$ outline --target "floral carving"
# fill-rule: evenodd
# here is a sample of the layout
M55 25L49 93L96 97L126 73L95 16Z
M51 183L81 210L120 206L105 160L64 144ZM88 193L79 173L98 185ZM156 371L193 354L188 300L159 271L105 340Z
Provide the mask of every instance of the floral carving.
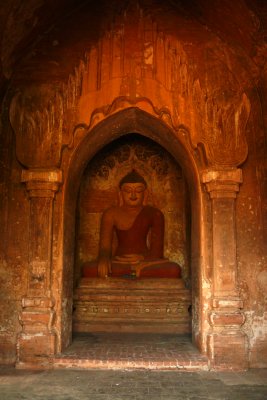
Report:
M151 145L147 145L146 141L138 140L133 140L130 144L126 144L122 146L108 146L105 152L101 152L100 156L95 158L91 171L91 176L96 176L107 181L110 175L110 171L115 168L119 168L127 163L133 167L136 165L141 165L146 164L148 168L155 172L159 179L161 179L168 174L169 168L168 160L170 156L166 154L162 147L156 144Z

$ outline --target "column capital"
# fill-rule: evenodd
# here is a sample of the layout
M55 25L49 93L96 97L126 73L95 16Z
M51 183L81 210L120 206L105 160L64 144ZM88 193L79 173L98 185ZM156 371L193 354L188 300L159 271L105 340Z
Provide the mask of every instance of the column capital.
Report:
M62 171L58 169L30 169L26 170L22 170L21 182L24 182L29 193L30 197L54 197L55 192L58 190L59 186L62 182Z
M231 168L227 169L219 170L208 169L203 171L201 177L202 182L204 183L209 194L211 198L236 198L236 196L239 191L239 187L242 182L242 170L237 168Z

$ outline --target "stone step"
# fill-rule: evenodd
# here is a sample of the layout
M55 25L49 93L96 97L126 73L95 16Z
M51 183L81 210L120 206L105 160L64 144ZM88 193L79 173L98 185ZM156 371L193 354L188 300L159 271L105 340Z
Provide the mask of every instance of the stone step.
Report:
M114 333L150 333L173 334L188 334L191 330L191 326L189 321L170 322L164 321L157 321L159 322L151 321L121 321L123 320L118 321L114 320L108 321L98 320L90 321L73 321L73 328L74 332L91 333L109 332Z
M124 289L128 288L135 289L145 289L151 291L163 289L167 290L174 289L185 289L185 284L182 279L164 278L144 278L140 279L136 278L112 278L114 277L105 279L99 278L81 278L79 282L79 290L84 288L89 289L103 289L105 288L109 290L116 289Z
M140 302L144 301L157 304L164 299L164 303L179 303L183 302L190 303L191 299L190 293L173 291L166 293L159 292L157 293L149 293L137 291L130 293L123 291L119 291L105 292L101 291L97 292L81 293L80 291L75 293L74 300L78 302L83 301L90 302L99 301L103 302L108 301L112 302L120 300L122 302Z

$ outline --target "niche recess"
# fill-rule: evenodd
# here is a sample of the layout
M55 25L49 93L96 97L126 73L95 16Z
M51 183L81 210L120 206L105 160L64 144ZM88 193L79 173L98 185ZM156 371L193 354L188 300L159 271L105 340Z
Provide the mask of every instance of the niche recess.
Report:
M77 209L76 243L74 285L78 285L81 275L82 264L97 259L101 215L106 208L117 204L118 183L122 177L134 168L145 177L149 190L149 203L161 209L165 217L165 257L178 263L182 268L182 276L187 283L190 279L190 207L186 182L181 167L164 148L150 139L137 134L128 134L114 141L100 150L88 164L82 178Z

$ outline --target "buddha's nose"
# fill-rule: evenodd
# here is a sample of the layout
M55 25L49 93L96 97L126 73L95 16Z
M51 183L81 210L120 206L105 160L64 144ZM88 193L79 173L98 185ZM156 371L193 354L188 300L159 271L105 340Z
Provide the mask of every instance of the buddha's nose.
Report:
M132 192L130 197L132 201L133 200L136 200L137 197L135 192Z

